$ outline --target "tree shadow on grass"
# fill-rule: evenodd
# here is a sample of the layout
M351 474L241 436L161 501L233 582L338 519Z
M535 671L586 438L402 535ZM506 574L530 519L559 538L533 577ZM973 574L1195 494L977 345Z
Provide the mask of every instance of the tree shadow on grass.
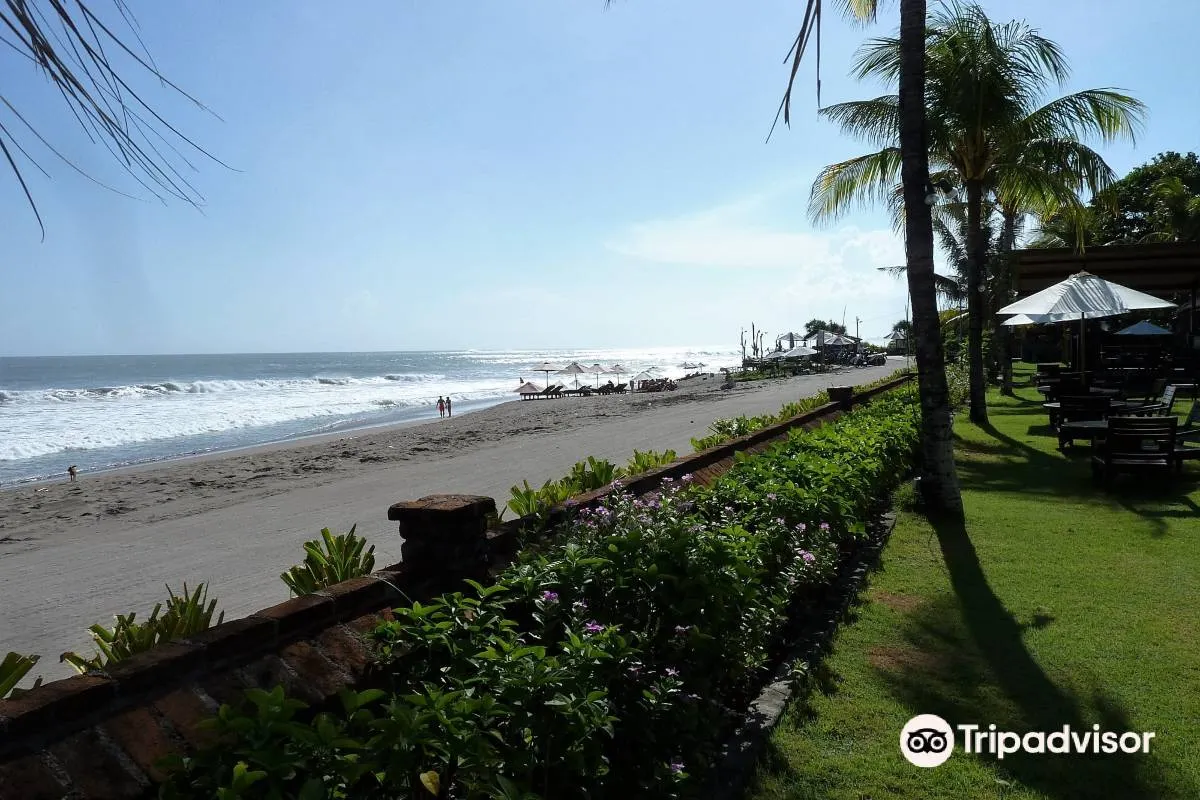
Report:
M961 519L934 520L935 531L955 596L932 599L907 615L903 635L913 654L909 660L872 658L893 693L915 713L934 713L954 724L979 724L984 731L994 722L999 730L1054 732L1066 725L1079 732L1089 731L1096 722L1105 730L1122 732L1132 728L1126 711L1100 689L1084 701L1054 684L1027 649L1022 635L1032 625L1019 623L988 584L972 542ZM977 756L993 762L1001 772L1026 786L1058 798L1165 798L1163 783L1156 778L1154 750L1148 755L1011 754L1000 760L985 754Z

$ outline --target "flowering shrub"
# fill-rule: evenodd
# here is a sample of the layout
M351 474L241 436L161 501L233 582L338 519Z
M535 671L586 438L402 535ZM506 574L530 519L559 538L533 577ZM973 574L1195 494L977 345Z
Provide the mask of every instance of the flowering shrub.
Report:
M165 797L537 798L654 796L660 798L696 796L717 747L767 675L784 626L830 583L844 553L910 465L917 439L915 392L907 389L889 394L821 429L794 433L764 454L741 459L710 487L667 481L658 493L635 498L620 492L552 534L545 546L526 554L491 585L400 610L375 630L380 690L344 695L342 712L319 715L307 726L291 718L300 707L279 692L254 694L248 715L224 707L214 725L222 744L176 764Z

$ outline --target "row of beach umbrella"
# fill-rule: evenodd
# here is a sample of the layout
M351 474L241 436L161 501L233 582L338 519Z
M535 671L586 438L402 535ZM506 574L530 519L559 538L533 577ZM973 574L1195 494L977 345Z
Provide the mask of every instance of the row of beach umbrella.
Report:
M581 365L576 360L561 368L547 361L533 368L534 371L543 372L546 376L546 385L549 386L549 377L551 373L567 376L574 376L576 388L579 384L578 375L587 374L595 375L597 386L601 375L614 375L618 377L629 373L630 371L622 365L616 364L606 368L597 362L589 367ZM636 375L634 380L646 380L653 377L648 370ZM516 391L524 391L527 386L536 389L532 384L527 383Z

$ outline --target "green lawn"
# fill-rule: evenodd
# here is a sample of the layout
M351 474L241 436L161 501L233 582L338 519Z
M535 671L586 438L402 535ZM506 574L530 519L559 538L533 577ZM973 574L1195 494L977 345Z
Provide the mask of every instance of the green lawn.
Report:
M955 429L966 512L966 536L960 526L933 525L915 513L903 512L863 603L840 633L831 656L816 673L823 688L790 712L776 732L750 797L762 800L880 800L888 798L1200 798L1200 465L1193 461L1174 482L1121 477L1109 493L1092 485L1086 443L1067 457L1057 452L1037 395L1026 388L1014 399L992 394L989 428L973 427L962 413ZM899 730L918 713L937 713L952 724L973 723L1017 732L1091 729L1156 731L1149 755L1010 755L1002 760L956 752L945 765L927 770L910 765L899 752Z

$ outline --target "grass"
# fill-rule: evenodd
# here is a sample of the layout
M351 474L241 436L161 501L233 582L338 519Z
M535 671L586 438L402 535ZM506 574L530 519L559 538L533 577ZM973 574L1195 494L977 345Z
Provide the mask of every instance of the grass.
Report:
M1122 477L1108 493L1092 484L1086 444L1067 455L1058 453L1036 394L1029 388L1012 397L990 396L990 426L977 427L960 415L956 425L957 455L967 523L934 525L915 512L902 510L881 566L826 661L813 672L820 689L790 710L772 740L749 797L759 800L879 800L883 798L1011 798L1025 800L1060 798L1200 798L1200 470L1194 461L1172 482ZM1018 732L1092 729L1156 731L1149 755L1010 755L1005 758L964 754L959 747L943 766L927 770L910 765L899 752L899 731L907 720L919 713L939 714L953 725L972 722Z

